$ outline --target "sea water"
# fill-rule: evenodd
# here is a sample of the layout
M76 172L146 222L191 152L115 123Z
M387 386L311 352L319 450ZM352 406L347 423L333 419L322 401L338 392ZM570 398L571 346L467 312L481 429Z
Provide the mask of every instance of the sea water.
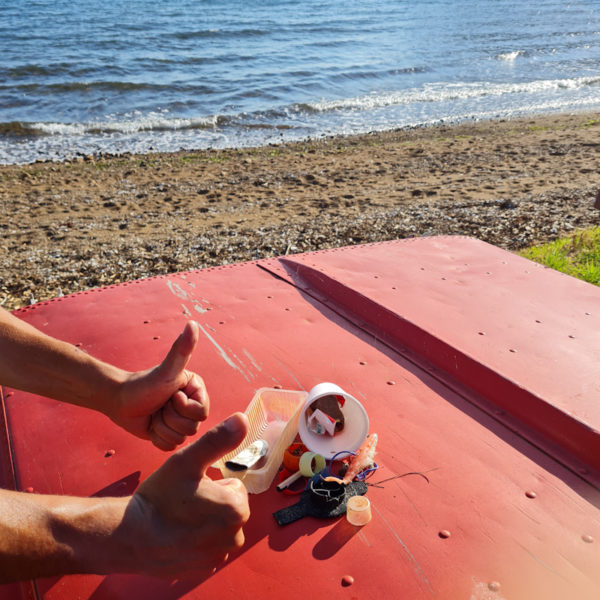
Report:
M0 164L72 157L79 154L142 152L251 146L332 135L358 133L473 119L504 118L532 114L600 109L600 0L343 0L163 0L159 2L79 0L0 0Z

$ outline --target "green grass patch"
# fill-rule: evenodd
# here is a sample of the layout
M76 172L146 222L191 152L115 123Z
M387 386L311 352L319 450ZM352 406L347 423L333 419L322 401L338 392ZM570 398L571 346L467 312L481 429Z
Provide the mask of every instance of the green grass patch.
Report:
M189 163L194 162L205 160L205 158L203 155L193 154L189 154L191 155L186 155L181 157L181 161L185 164Z
M600 226L579 231L572 235L541 246L536 246L523 250L519 254L534 261L554 269L596 285L600 285Z
M600 124L600 119L591 119L582 124L581 128L582 127L585 128L595 126Z
M197 163L199 162L204 163L222 163L230 160L232 158L226 154L208 154L204 153L202 154L191 154L180 157L180 162L184 164Z
M549 126L537 125L530 125L528 129L532 132L545 131L551 130Z

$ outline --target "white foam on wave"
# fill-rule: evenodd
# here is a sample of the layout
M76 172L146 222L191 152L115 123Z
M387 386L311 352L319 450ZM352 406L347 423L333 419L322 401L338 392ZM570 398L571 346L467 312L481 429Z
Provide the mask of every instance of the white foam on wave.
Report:
M506 118L529 114L600 109L600 76L569 79L536 81L527 83L493 84L488 82L468 83L437 83L394 93L378 94L308 105L295 105L274 113L241 114L236 117L184 118L171 118L167 110L148 114L136 113L106 119L99 123L73 124L48 123L40 124L51 135L15 138L0 135L0 164L31 162L39 158L59 160L79 155L94 153L120 154L126 152L140 153L186 149L247 147L318 137L325 135L361 133L445 122L458 122L469 119ZM252 126L264 121L273 126L267 128Z
M434 83L426 84L421 88L416 88L383 94L373 94L353 98L318 102L309 104L312 110L320 112L351 110L370 110L397 105L406 105L418 103L444 102L510 94L537 93L563 89L576 89L600 84L600 77L579 77L581 78L546 80L541 80L524 83L495 83L485 82L463 83Z
M524 56L524 52L520 50L515 51L503 53L498 54L496 57L498 60L509 62L513 62L520 56Z
M85 123L35 123L32 127L48 135L55 136L75 136L116 133L125 134L132 134L151 131L175 130L216 127L218 118L214 116L203 118L175 118L169 117L166 111L162 113L154 112L146 114L137 111L118 117L113 117L109 115L107 119L100 121L92 121Z

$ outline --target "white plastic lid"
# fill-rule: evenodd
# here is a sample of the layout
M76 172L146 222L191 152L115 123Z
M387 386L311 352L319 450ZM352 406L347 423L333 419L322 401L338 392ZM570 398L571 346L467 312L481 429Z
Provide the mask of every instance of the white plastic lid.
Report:
M365 409L359 401L335 384L326 382L318 384L311 389L299 417L298 430L303 443L310 451L320 454L330 460L336 453L344 451L355 452L363 443L369 433L369 420ZM342 396L346 400L341 409L345 421L343 430L333 436L315 434L308 429L307 424L306 410L318 398L329 395Z

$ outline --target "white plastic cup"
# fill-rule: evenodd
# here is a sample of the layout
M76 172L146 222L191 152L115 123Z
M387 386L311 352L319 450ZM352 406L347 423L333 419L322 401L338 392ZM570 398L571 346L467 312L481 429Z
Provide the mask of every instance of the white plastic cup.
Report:
M299 435L307 449L321 455L328 460L341 451L355 452L365 440L369 432L369 420L366 411L360 402L337 385L329 382L324 382L316 385L311 389L299 417L298 427ZM344 428L333 436L316 434L308 429L306 412L313 402L323 396L329 395L342 396L345 400L341 410L344 416Z

